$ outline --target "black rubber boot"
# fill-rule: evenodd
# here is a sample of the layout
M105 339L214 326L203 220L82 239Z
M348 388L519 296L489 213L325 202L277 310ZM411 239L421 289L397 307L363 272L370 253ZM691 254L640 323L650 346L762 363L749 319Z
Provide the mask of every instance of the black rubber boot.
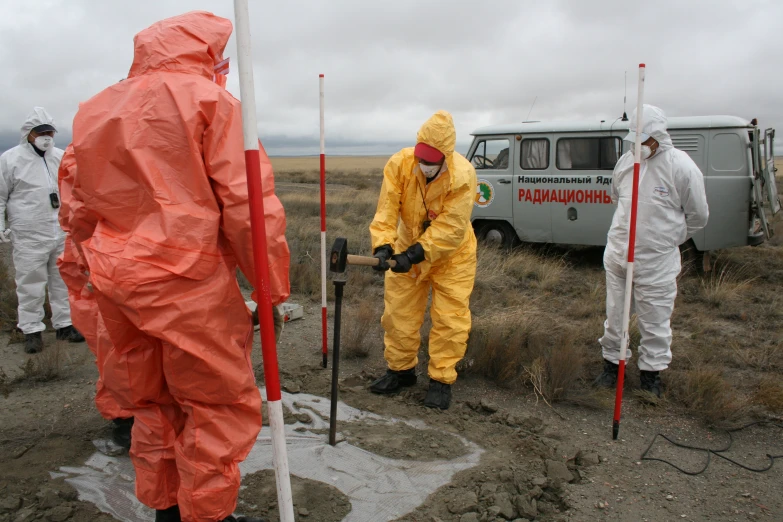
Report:
M442 383L431 378L429 389L424 400L424 406L431 408L437 408L443 410L445 410L449 408L451 400L451 385Z
M40 353L43 349L42 332L37 332L32 334L25 334L25 344L24 349L25 353L32 354Z
M66 341L70 343L77 343L84 342L85 338L83 336L77 329L72 326L67 326L56 330L56 339Z
M662 388L662 384L659 373L658 371L640 371L640 386L641 390L652 394L659 398L661 397Z
M155 522L181 522L181 517L178 505L175 505L171 507L164 510L156 510Z
M612 388L616 387L618 376L619 366L605 359L604 360L604 367L603 371L595 380L593 384L597 387Z
M417 377L415 373L415 367L411 369L400 371L387 370L386 374L372 383L370 387L370 391L377 394L390 394L395 393L404 387L409 387L415 385L417 381Z
M113 419L114 426L112 436L113 441L118 445L128 450L131 448L131 430L135 419L131 418L125 418Z
M244 517L246 516L234 517L233 515L224 519L222 522L268 522L268 519L264 518L254 517Z

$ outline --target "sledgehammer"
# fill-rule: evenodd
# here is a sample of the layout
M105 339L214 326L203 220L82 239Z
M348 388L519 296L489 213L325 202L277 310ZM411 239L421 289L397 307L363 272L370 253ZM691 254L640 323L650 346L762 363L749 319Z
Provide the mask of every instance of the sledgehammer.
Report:
M347 265L368 266L373 267L379 264L379 259L372 257L352 255L348 254L347 238L337 238L333 245L330 258L330 271L338 273L344 273L347 269ZM397 263L393 260L387 260L389 267L395 267Z
M329 445L336 446L336 432L337 416L339 364L341 325L341 313L343 290L346 281L343 277L334 279L335 291L334 336L332 355L332 372L329 441ZM337 238L333 245L330 257L330 271L340 274L345 274L348 265L377 266L379 262L378 258L352 255L348 254L347 238ZM390 267L397 266L393 259L388 261Z

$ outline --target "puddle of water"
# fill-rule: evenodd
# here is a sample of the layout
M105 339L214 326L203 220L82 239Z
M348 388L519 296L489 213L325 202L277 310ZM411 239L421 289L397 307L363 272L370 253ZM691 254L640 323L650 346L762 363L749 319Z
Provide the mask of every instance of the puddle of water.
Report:
M479 446L460 437L467 449L463 456L446 460L422 461L393 459L380 456L345 442L333 447L328 444L326 436L312 432L328 430L329 402L326 398L305 394L290 394L283 392L283 406L295 414L307 414L311 423L298 423L285 426L290 471L292 475L329 484L340 490L350 499L352 509L343 522L390 521L414 510L435 490L449 483L453 475L477 465L483 451ZM154 520L154 511L139 503L134 494L134 471L128 456L109 456L97 451L82 466L61 468L51 476L67 476L66 480L77 489L81 500L92 502L101 510L120 520L131 522L149 522ZM239 467L243 476L265 469L272 469L272 447L269 429L265 427L261 432L249 456ZM408 421L385 417L338 403L338 418L340 422L404 423L416 429L425 430L432 429L422 421ZM96 447L104 447L104 442L96 441ZM259 499L260 503L277 499Z

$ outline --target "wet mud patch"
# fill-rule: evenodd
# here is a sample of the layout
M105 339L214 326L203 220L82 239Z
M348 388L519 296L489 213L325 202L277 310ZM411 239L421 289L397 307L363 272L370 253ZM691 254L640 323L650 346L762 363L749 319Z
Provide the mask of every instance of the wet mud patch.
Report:
M308 522L338 522L344 519L351 510L351 504L349 498L335 487L322 482L301 478L292 474L291 480L295 517L297 521ZM245 515L266 517L270 520L279 520L275 476L273 470L263 470L255 473L246 475L243 480L236 511Z
M538 459L509 464L491 457L489 462L471 470L458 473L447 488L441 488L415 511L397 519L397 522L417 522L427 520L484 521L516 520L565 522L566 518L564 514L569 508L564 487L568 480L548 477L546 466Z
M338 427L340 433L348 443L380 456L395 459L425 461L448 460L460 457L468 454L469 449L459 437L446 432L429 429L419 429L403 422L385 423L364 422L341 423Z

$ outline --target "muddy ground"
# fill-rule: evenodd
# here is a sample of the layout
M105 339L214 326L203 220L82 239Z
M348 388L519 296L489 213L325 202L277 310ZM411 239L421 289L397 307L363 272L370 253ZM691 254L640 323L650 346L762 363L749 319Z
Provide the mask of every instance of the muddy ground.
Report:
M334 487L321 482L304 479L294 476L292 480L292 494L297 500L295 515L300 519L309 522L339 522L351 511L350 499ZM257 499L267 499L276 497L276 489L275 474L271 469L244 476L242 490L239 497L238 508L244 515L266 517L273 521L279 519L279 510L277 504L259 504Z
M783 520L783 466L780 462L766 473L752 473L715 456L706 472L692 478L660 462L640 461L640 456L657 432L690 444L719 447L727 440L723 432L707 430L700 421L646 405L629 393L619 441L611 441L611 411L565 406L551 408L531 395L496 387L479 378L462 378L454 389L455 403L447 413L425 409L421 404L427 381L421 377L418 386L396 397L376 397L364 389L370 378L383 370L381 347L377 346L366 359L341 361L341 399L357 408L400 418L424 420L434 431L390 430L387 445L381 431L363 426L342 426L349 442L396 458L452 455L454 451L452 433L467 438L486 450L478 466L457 474L451 484L435 492L422 507L400 519L405 521L540 520ZM92 404L96 369L85 345L61 345L63 363L59 377L46 383L27 379L11 384L8 397L0 400L0 522L36 520L111 521L91 504L79 501L70 486L48 475L62 465L79 465L96 450L91 441L108 433L108 423L99 417ZM320 368L318 308L305 301L305 318L287 324L279 350L283 379L290 388L328 397L331 371ZM766 453L783 455L782 431L758 426L736 435L732 457L755 468L766 465ZM339 520L309 513L334 513L345 507L338 492L327 489L311 496L308 488L295 487L297 510L304 508L308 516L299 516L300 520ZM705 463L706 454L660 446L653 455L669 458L685 469L698 470ZM0 347L0 358L7 373L26 359L19 343ZM266 494L269 504L255 507L258 513L274 512L275 499L270 485L257 477L248 483ZM53 336L48 335L48 349L55 350ZM256 365L260 365L260 352L255 352ZM257 376L263 377L262 367L257 366Z

